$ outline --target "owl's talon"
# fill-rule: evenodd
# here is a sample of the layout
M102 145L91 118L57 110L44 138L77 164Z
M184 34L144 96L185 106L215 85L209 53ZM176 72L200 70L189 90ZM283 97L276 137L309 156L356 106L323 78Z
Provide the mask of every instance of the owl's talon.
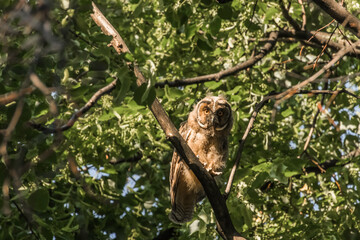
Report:
M210 173L215 176L218 176L222 174L222 172L211 171Z
M212 171L212 167L206 167L207 163L206 164L205 162L204 167L208 172Z

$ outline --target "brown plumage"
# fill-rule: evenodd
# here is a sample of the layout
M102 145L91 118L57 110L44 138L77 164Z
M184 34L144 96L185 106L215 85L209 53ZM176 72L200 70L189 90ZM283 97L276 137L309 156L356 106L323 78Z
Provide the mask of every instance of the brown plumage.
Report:
M225 165L228 155L228 138L233 122L232 112L230 106L224 97L216 97L212 96L203 98L195 107L194 110L190 113L187 121L181 125L179 132L207 170L214 176L220 175ZM194 174L180 158L176 151L174 151L170 171L170 193L172 210L168 217L175 223L184 223L191 220L193 215L195 204L205 197L205 193L200 183Z

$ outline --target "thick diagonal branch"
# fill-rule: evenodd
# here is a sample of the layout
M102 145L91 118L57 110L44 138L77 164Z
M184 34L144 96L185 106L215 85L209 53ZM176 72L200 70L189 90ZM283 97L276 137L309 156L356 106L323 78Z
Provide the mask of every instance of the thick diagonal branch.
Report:
M359 38L360 38L360 20L347 11L346 9L335 1L333 0L313 0L316 4L332 17L344 27L348 29L352 32Z
M184 161L194 173L201 183L213 209L217 220L223 232L227 239L243 239L235 229L231 220L225 201L220 192L212 176L208 173L179 133L159 102L157 97L149 107L155 117L169 140L173 145L178 153ZM118 53L129 52L126 44L115 29L103 15L93 2L93 12L95 13L90 15L93 19L101 28L106 35L110 35L114 38L111 42L112 45ZM137 84L140 85L147 82L136 64L132 63L127 63L132 66L137 80Z

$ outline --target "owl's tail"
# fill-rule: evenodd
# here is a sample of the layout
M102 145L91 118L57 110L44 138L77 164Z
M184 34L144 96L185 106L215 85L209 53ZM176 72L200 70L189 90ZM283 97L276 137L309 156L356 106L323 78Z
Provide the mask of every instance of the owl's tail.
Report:
M177 196L173 205L172 206L172 210L170 214L169 215L169 219L173 222L177 224L181 224L189 221L192 219L196 202L195 203L194 196L190 196L186 199L182 197Z

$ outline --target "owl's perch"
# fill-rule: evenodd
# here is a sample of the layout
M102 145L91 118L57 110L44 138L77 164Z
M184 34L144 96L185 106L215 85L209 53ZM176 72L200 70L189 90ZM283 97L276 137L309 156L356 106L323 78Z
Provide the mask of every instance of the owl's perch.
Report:
M225 201L218 188L215 181L209 173L204 168L185 141L181 136L159 102L157 98L156 98L149 108L159 123L164 132L175 148L181 157L194 173L201 183L210 202L217 220L218 230L221 236L225 239L235 239L244 240L236 230L231 220ZM94 13L90 15L96 23L100 26L104 34L109 35L113 37L111 44L119 54L127 52L130 52L120 35L99 10L93 2L92 4ZM132 63L127 63L132 67L137 78L137 86L147 82L136 64Z

